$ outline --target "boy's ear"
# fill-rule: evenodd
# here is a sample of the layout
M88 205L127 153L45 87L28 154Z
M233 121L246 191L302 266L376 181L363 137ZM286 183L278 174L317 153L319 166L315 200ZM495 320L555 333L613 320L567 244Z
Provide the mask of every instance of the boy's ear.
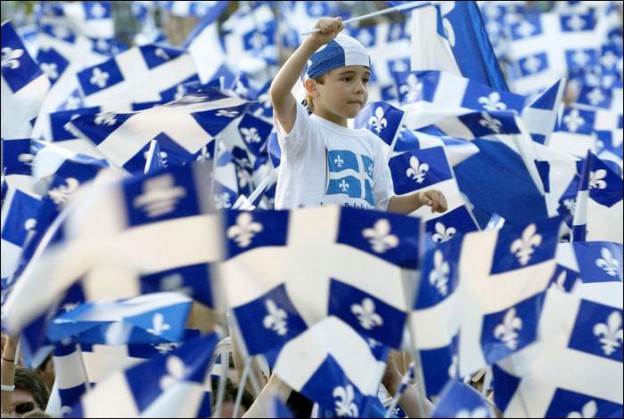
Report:
M318 88L317 83L314 79L308 78L304 81L304 86L306 90L312 97L316 97L318 94Z

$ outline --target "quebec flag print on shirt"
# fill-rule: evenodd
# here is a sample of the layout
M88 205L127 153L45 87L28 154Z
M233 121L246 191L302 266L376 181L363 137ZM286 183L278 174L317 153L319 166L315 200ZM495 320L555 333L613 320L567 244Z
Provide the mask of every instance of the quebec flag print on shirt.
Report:
M328 178L326 193L326 199L327 203L334 203L368 209L375 208L375 200L373 192L373 185L374 163L373 159L365 155L356 154L348 150L327 150L327 156Z

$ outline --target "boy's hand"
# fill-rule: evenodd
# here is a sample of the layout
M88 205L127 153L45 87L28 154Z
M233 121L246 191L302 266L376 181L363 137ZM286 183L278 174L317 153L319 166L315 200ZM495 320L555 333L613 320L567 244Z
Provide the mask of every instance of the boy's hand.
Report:
M422 204L426 205L431 207L431 212L445 212L448 208L446 199L443 193L439 191L435 190L429 190L419 194L420 199Z
M334 18L322 18L317 21L314 27L320 29L320 31L311 33L307 40L314 43L319 47L328 43L335 39L339 32L343 30L345 26L342 22L341 17L336 17Z

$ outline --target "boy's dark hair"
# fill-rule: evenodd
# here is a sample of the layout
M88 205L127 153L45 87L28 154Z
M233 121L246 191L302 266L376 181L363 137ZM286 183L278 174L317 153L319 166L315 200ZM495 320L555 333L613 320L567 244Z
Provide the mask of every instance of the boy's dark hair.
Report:
M33 397L40 410L45 410L49 397L49 393L45 383L39 375L23 366L16 366L15 371L14 384L16 390L21 390L30 393Z

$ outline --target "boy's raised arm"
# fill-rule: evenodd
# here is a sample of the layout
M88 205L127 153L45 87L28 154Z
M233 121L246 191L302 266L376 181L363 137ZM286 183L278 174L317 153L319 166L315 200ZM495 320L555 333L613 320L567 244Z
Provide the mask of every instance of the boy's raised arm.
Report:
M298 80L305 66L307 61L317 49L333 40L336 36L344 27L340 17L334 18L322 18L315 24L315 28L319 28L321 32L316 32L307 37L282 67L271 84L270 93L271 99L274 109L274 115L286 133L290 132L293 128L296 117L296 101L291 92L292 88Z

